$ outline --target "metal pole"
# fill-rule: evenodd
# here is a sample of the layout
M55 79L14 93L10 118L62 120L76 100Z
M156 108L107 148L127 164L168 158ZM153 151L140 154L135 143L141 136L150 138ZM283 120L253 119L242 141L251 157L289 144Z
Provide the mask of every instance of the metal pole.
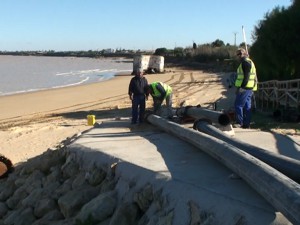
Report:
M243 25L242 27L243 37L245 45L245 49L248 56L249 55L248 52L246 40L246 36L245 31Z
M185 128L173 122L168 121L158 116L150 114L146 116L146 120L150 123L165 131L186 141L215 158L242 178L255 190L270 203L273 207L279 211L289 220L294 224L300 224L300 185L286 176L265 163L243 151L227 143L209 135L190 129Z
M192 117L196 119L200 119L204 118L209 120L214 123L217 123L223 126L227 126L230 122L230 118L227 114L220 112L207 109L205 109L200 107L186 106L188 107L184 107L177 109L176 114L178 117L182 117L187 116Z

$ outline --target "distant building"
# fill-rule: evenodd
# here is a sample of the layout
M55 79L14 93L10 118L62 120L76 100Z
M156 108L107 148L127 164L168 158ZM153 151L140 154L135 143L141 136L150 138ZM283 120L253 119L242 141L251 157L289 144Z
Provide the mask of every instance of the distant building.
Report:
M142 69L142 70L147 72L148 71L155 73L159 73L164 71L164 58L163 56L153 55L136 55L138 56L134 56L133 63L133 73L135 73L138 69Z
M103 53L110 54L110 53L114 53L116 51L114 49L110 48L108 49L103 49Z

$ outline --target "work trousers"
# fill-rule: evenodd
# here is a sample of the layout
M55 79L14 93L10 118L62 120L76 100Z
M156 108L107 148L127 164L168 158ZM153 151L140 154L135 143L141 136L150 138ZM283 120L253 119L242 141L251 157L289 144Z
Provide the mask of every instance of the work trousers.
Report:
M170 93L166 98L166 103L168 115L169 118L172 118L173 117L172 104L172 93ZM162 102L158 100L154 99L154 113L157 115L161 115L161 110Z
M252 90L243 90L242 92L238 92L236 96L235 103L236 122L242 126L247 127L251 126L250 125L251 117L251 103L253 92Z
M140 123L143 122L144 118L145 108L145 104L146 98L145 100L145 95L135 95L133 96L132 105L132 123L137 123L138 120Z

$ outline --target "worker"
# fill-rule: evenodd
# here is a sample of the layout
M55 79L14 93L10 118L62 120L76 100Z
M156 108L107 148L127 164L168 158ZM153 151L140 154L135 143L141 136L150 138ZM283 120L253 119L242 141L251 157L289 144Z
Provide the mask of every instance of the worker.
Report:
M147 100L149 95L147 89L148 91L148 83L147 79L143 76L143 72L141 69L137 69L135 75L131 80L129 84L128 94L130 99L132 102L132 117L131 122L132 124L143 123L146 104L146 100Z
M235 52L240 62L240 64L237 70L237 77L235 83L236 90L235 109L237 127L246 128L244 129L250 128L251 114L251 102L253 91L257 91L257 78L255 65L251 59L249 58L248 54L245 49L240 48Z
M148 87L148 93L152 96L154 105L154 113L158 115L162 114L161 113L161 107L164 100L166 101L166 104L168 113L167 115L168 119L172 120L173 119L172 104L172 88L168 85L162 82L159 82L158 81L151 83Z

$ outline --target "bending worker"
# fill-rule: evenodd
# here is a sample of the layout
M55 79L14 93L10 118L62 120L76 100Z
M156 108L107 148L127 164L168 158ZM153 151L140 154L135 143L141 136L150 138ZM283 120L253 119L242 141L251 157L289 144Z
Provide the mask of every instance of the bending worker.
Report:
M149 94L152 96L154 104L154 113L158 115L162 114L161 113L161 106L164 100L166 100L166 104L168 112L168 119L172 119L173 118L172 105L172 88L168 85L164 83L160 82L157 81L150 84L148 87Z
M237 70L237 77L235 82L235 86L237 87L235 103L236 122L238 123L237 125L242 128L250 128L251 114L251 103L253 92L257 90L257 78L255 65L252 60L248 56L248 54L245 49L239 48L236 53L240 61L240 64Z

